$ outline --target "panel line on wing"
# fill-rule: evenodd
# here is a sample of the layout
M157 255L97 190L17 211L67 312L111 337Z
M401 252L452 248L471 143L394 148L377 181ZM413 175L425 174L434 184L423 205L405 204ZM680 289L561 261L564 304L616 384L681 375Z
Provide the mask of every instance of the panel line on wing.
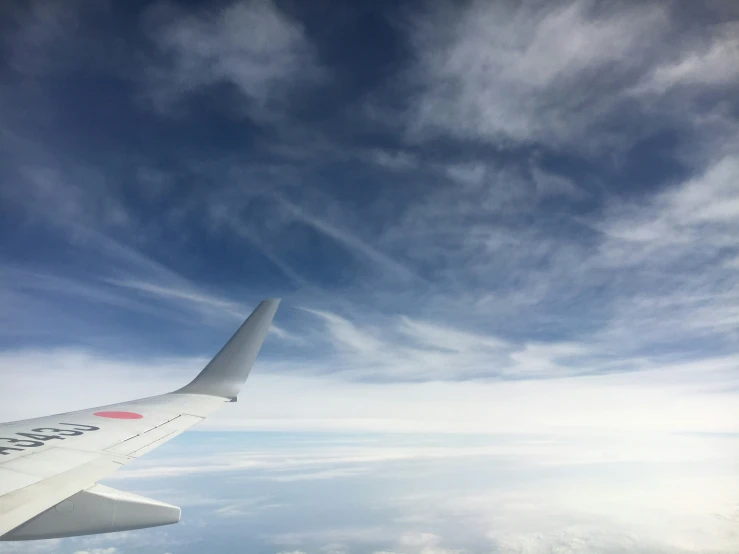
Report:
M194 416L178 416L169 421L150 430L104 450L111 453L129 456L133 456L140 451L152 444L162 442L175 433L184 431L203 420L203 418Z

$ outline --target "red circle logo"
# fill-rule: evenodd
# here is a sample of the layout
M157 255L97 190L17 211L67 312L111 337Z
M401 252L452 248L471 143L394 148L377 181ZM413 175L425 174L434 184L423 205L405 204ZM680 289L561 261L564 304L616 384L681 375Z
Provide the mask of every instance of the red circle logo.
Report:
M140 414L131 412L121 411L105 411L103 412L98 412L94 413L95 416L108 418L119 419L140 419L144 417Z

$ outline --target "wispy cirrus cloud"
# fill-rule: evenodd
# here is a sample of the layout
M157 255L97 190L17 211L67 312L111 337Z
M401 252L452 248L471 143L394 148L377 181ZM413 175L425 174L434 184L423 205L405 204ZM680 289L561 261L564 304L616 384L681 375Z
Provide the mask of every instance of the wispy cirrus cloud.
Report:
M34 0L22 4L6 5L2 6L3 26L5 30L3 37L3 45L9 52L10 66L15 70L32 77L66 68L73 58L72 50L76 50L77 44L74 36L89 16L97 11L105 11L105 3L96 3L87 1L79 2L72 8L57 2L45 0Z
M711 337L726 340L736 336L739 295L734 284L731 260L737 255L737 244L730 238L739 234L739 198L736 185L739 169L734 154L720 157L701 174L656 195L646 203L615 203L606 213L606 217L594 225L605 233L598 252L598 263L603 267L631 271L634 284L642 291L631 298L622 299L611 324L626 332L627 318L631 319L632 332L638 328L642 340L652 337L660 340L660 321L671 320L670 333L683 339ZM659 276L661 286L657 287L654 276ZM645 289L653 291L644 296Z
M730 90L737 88L739 56L739 40L737 36L739 29L736 22L721 22L708 28L685 43L673 53L673 59L657 65L637 86L636 92L648 94L662 94L679 88L684 93L700 94L707 88L725 87Z
M310 311L323 320L327 333L327 343L332 347L335 357L331 367L344 372L349 378L372 380L429 380L550 378L576 374L580 371L596 372L608 363L607 356L600 355L584 344L566 343L516 343L497 336L465 331L451 326L403 317L378 322L376 326L364 325L360 327L339 315L314 310Z
M737 126L729 104L736 84L736 22L707 12L701 14L707 24L699 29L684 22L690 16L676 6L649 1L638 6L606 5L584 0L551 3L529 2L514 5L480 2L457 4L449 2L426 3L408 18L408 37L415 59L401 79L414 95L404 117L409 138L416 142L439 138L486 144L505 149L536 145L545 149L590 156L601 154L606 148L618 154L654 134L680 127L693 144L707 141L719 145L711 136ZM696 110L684 111L687 102Z
M638 60L635 55L653 45L653 36L665 33L668 15L663 7L649 3L628 8L595 6L593 2L573 2L508 4L475 2L460 5L433 2L428 9L412 18L410 38L418 62L412 71L419 93L410 117L410 133L420 136L449 135L459 138L502 144L518 142L570 145L600 127L599 139L607 138L607 119L621 102L612 88L630 77Z
M205 8L193 13L168 4L161 4L151 7L145 17L148 33L162 56L162 64L153 68L150 74L151 95L158 105L166 110L170 105L202 90L223 85L232 86L245 101L245 108L254 117L265 117L260 112L285 105L286 101L295 96L294 87L314 83L321 78L323 70L316 58L316 54L300 23L278 8L272 0L256 0L247 2L233 2L224 6Z

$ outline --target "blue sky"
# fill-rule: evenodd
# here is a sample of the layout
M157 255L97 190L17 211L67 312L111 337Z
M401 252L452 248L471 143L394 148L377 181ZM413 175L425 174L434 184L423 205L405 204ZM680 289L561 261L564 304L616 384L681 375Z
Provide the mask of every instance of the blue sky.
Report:
M219 538L218 552L396 553L401 554L597 552L731 552L739 548L735 531L739 484L729 465L736 462L739 403L739 9L732 1L561 2L175 2L38 1L0 7L0 339L1 419L10 420L166 392L191 379L263 296L285 299L243 399L195 432L122 473L115 485L190 503L195 516L178 527L122 537L38 543L49 552L195 552L192 540ZM205 471L190 480L143 468L180 468L188 453L200 451ZM307 478L275 481L283 452ZM216 491L227 479L241 484L254 505ZM227 470L210 441L222 441L240 462ZM257 469L244 462L260 454L268 461ZM310 503L318 495L326 513Z

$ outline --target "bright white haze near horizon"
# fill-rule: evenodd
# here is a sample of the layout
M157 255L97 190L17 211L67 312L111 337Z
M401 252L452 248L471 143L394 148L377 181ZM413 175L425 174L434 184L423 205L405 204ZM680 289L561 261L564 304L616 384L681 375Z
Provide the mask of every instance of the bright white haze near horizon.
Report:
M0 421L22 419L169 392L189 382L264 296L284 298L243 395L205 423L122 470L104 482L183 507L182 522L176 526L92 537L0 544L0 553L105 554L668 554L739 553L739 5L730 1L446 1L313 3L259 0L211 3L162 1L132 3L36 1L0 5Z

